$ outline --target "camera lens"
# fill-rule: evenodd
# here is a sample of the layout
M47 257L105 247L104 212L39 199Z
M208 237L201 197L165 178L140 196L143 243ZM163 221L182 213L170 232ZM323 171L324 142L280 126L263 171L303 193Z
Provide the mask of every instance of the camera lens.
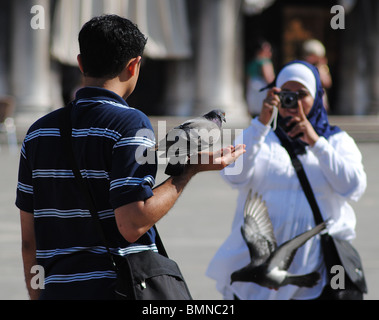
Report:
M285 97L285 98L283 102L285 103L283 104L287 106L285 107L289 107L293 106L295 100L294 97L290 96L289 96Z
M280 97L280 98L282 105L283 108L288 108L286 109L293 108L297 108L298 104L298 97L297 93L293 92L281 92Z

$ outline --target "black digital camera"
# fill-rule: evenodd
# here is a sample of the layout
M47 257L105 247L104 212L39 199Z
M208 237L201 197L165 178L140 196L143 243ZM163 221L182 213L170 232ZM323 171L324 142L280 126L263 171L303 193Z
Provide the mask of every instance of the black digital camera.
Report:
M281 103L282 108L288 109L297 108L298 106L298 100L299 96L297 92L291 92L281 91L283 92L275 93L275 94L279 96Z

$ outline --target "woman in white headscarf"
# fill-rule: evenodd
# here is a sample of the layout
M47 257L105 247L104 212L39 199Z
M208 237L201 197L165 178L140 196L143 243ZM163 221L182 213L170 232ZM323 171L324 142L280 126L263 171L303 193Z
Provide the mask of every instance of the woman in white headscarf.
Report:
M249 251L240 231L244 218L244 205L248 194L251 189L261 195L266 203L278 245L314 227L315 223L313 214L292 164L288 153L281 143L285 138L295 152L303 165L324 218L331 221L328 231L332 236L348 240L355 239L355 214L348 201L358 201L366 189L366 176L362 163L362 156L354 141L348 134L337 127L330 126L322 100L323 90L317 69L304 61L294 61L285 66L279 73L274 85L268 92L259 117L252 120L251 124L236 141L247 145L246 154L237 161L242 162L242 172L237 175L221 174L226 182L239 191L235 216L230 235L219 249L208 267L207 275L217 281L217 288L223 295L225 299L256 299L260 300L277 299L281 300L300 299L333 298L327 294L330 290L327 272L323 258L319 236L312 238L299 248L289 269L292 274L306 274L316 271L321 275L320 281L312 288L300 287L289 285L281 287L276 291L258 285L254 283L238 282L231 284L230 277L233 272L247 265L250 261ZM282 108L278 93L282 91L297 92L298 102L293 108ZM271 128L276 108L279 109L278 128Z

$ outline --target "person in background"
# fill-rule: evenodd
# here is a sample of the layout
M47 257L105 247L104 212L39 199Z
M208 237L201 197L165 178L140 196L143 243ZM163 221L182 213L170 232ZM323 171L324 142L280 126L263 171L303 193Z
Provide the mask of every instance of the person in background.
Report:
M282 145L279 137L287 141L302 163L325 221L329 220L328 232L332 236L351 241L355 238L356 216L348 201L359 201L367 186L366 176L362 162L362 156L355 142L347 133L336 127L329 124L327 114L323 104L323 89L317 68L305 61L293 61L284 67L279 73L274 87L269 90L263 102L260 115L252 120L250 125L236 141L243 141L246 145L246 152L236 163L242 167L240 175L228 176L222 173L224 180L239 192L236 211L230 234L214 256L207 270L207 275L217 281L217 288L226 299L282 300L333 299L333 291L330 286L321 248L319 236L312 238L299 248L288 271L293 274L305 274L317 271L322 277L316 286L309 288L287 285L276 291L251 283L235 282L231 284L230 274L250 263L250 254L240 230L244 220L244 205L250 190L261 195L266 203L278 246L315 226L314 215L302 188L287 151ZM296 92L298 97L297 104L290 108L283 108L278 92ZM275 131L271 126L273 113L275 108L279 108L278 126ZM347 296L354 298L363 294L346 284Z
M260 90L265 87L269 84L273 82L275 78L275 74L273 64L271 60L272 58L272 47L270 43L262 39L257 41L255 45L253 59L249 63L247 67L247 82L246 97L248 108L249 114L253 117L259 114L261 107L261 103L265 96L265 92L261 92Z
M328 64L328 60L326 56L326 50L323 44L319 40L311 39L304 42L302 48L302 59L307 62L315 66L318 70L320 74L321 83L325 91L324 98L323 96L324 102L324 106L328 112L330 111L327 91L331 89L333 82L332 78Z

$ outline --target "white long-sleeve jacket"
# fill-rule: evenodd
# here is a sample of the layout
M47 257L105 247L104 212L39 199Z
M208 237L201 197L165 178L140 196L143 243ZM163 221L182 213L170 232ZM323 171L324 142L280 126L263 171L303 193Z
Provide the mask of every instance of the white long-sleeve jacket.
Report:
M314 237L298 250L289 271L294 274L305 274L318 270L322 276L322 280L313 288L301 288L290 285L281 288L277 291L267 289L252 283L237 282L230 285L230 274L251 262L248 249L241 235L240 229L243 223L243 211L246 198L250 189L261 194L266 203L277 240L278 245L315 226L313 214L303 191L288 154L271 128L260 123L257 119L253 119L250 125L237 140L236 144L243 143L247 145L247 152L239 159L236 166L240 168L240 173L236 175L226 169L221 175L233 188L238 188L239 193L235 215L230 235L219 249L208 267L207 275L217 281L217 289L227 298L233 298L233 294L242 299L310 299L318 297L327 281L327 271L323 262L319 237ZM353 139L344 131L327 138L321 137L313 147L308 147L306 154L298 156L303 165L324 218L332 221L328 230L333 236L349 240L355 239L355 214L348 201L358 201L366 189L366 176L362 163L362 156Z

